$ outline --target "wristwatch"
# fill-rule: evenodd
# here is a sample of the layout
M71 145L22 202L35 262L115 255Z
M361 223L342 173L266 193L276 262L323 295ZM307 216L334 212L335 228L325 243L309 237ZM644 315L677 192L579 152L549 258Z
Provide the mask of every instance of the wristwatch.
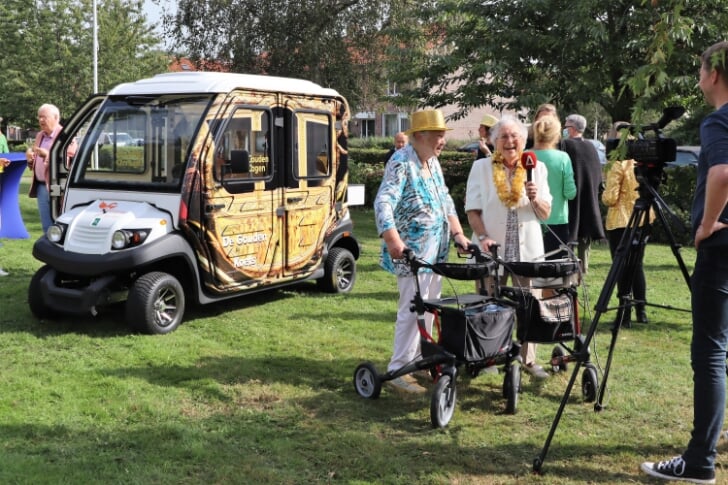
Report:
M487 235L482 235L482 234L477 236L478 241L482 242L483 241L486 239L487 239Z

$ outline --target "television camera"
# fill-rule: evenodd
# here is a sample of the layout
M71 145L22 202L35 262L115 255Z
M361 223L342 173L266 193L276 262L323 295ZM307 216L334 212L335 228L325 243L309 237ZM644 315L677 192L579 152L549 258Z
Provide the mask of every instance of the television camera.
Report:
M677 149L677 144L674 139L664 137L662 133L663 128L683 115L686 110L682 107L668 107L663 110L663 114L657 122L639 127L635 125L625 124L617 129L629 129L630 138L625 141L626 151L624 156L619 155L621 159L632 159L636 160L635 169L636 174L648 180L654 187L658 186L662 177L664 165L676 159ZM621 150L621 138L607 139L606 150L608 154L615 150Z

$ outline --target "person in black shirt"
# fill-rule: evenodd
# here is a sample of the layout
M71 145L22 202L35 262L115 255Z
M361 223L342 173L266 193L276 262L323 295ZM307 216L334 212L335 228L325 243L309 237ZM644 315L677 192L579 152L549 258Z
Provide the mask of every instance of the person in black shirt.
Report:
M572 163L577 192L576 197L569 201L569 241L578 243L578 256L582 263L583 274L588 272L589 254L592 240L605 240L605 235L599 203L599 188L602 181L602 170L597 151L593 144L583 138L583 133L586 127L586 120L582 115L572 114L567 117L564 125L569 137L562 141L562 148L570 157Z

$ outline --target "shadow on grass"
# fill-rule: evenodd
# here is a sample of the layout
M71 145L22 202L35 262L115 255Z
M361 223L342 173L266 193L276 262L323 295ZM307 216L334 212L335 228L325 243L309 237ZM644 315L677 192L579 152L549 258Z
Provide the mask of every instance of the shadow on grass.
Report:
M35 319L26 303L24 314L8 316L6 320L0 315L0 334L10 332L27 332L38 337L46 337L64 334L76 334L99 338L106 338L139 333L124 322L125 304L124 302L98 307L98 314L60 315L51 319ZM268 303L284 300L293 296L290 292L274 289L255 293L253 298L244 295L208 305L188 305L182 325L193 325L196 319L213 317L218 315ZM27 295L4 295L0 294L0 301L4 298L23 298L27 303ZM12 276L20 276L17 272Z
M269 460L285 463L311 459L325 467L344 469L341 480L371 480L382 483L405 483L433 472L450 475L483 476L493 475L523 478L530 475L532 462L540 451L547 428L520 441L509 436L498 442L467 446L461 436L468 429L458 424L458 413L480 412L488 419L517 423L527 418L503 415L502 376L490 376L475 388L469 378L458 379L458 405L451 424L443 430L433 430L427 417L430 396L402 396L383 389L379 400L366 400L356 395L350 377L342 375L341 369L354 369L358 362L352 360L331 362L299 357L267 358L220 357L203 359L190 366L157 365L108 369L101 372L122 379L142 379L155 386L180 388L219 413L196 422L186 429L167 430L182 442L204 440L205 419L215 422L224 419L230 432L239 439L254 437L256 454L244 453L249 444L238 449L223 440L214 440L215 453L236 460L243 459L270 466ZM607 446L598 442L577 444L560 442L557 438L550 450L543 470L548 476L573 480L577 477L588 477L589 483L651 483L646 478L642 480L633 475L605 470L603 463L620 454L636 454L646 458L665 455L664 445L651 447ZM135 442L134 433L127 436L125 431L113 436L81 436L75 447L97 441L116 443L122 449L125 442ZM134 454L164 453L166 439L159 450L141 439L134 445ZM306 396L287 397L275 394L279 384L294 386L305 391ZM408 457L419 460L416 469L402 469L386 457ZM29 432L21 429L4 429L4 435L12 439ZM138 432L166 433L165 426ZM363 452L368 466L355 467ZM30 433L52 434L53 430L36 429ZM306 449L296 446L305 435ZM382 439L382 427L387 428L387 439ZM287 449L283 441L290 441L295 445ZM275 457L263 450L275 450ZM300 411L282 411L291 407ZM301 480L314 478L301 476Z

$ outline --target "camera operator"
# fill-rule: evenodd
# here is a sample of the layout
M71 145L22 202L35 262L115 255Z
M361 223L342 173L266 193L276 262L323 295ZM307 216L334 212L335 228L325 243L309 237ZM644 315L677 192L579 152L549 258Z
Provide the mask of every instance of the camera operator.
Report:
M668 480L680 480L693 483L715 483L715 469L716 449L723 425L726 402L726 364L728 341L728 258L724 257L728 249L728 101L728 42L718 42L702 53L699 85L706 101L717 110L705 118L700 128L701 152L699 157L696 187L691 216L697 255L691 283L693 330L691 346L691 363L693 371L694 394L693 398L694 414L691 438L683 454L666 461L642 463L641 468L648 475Z

